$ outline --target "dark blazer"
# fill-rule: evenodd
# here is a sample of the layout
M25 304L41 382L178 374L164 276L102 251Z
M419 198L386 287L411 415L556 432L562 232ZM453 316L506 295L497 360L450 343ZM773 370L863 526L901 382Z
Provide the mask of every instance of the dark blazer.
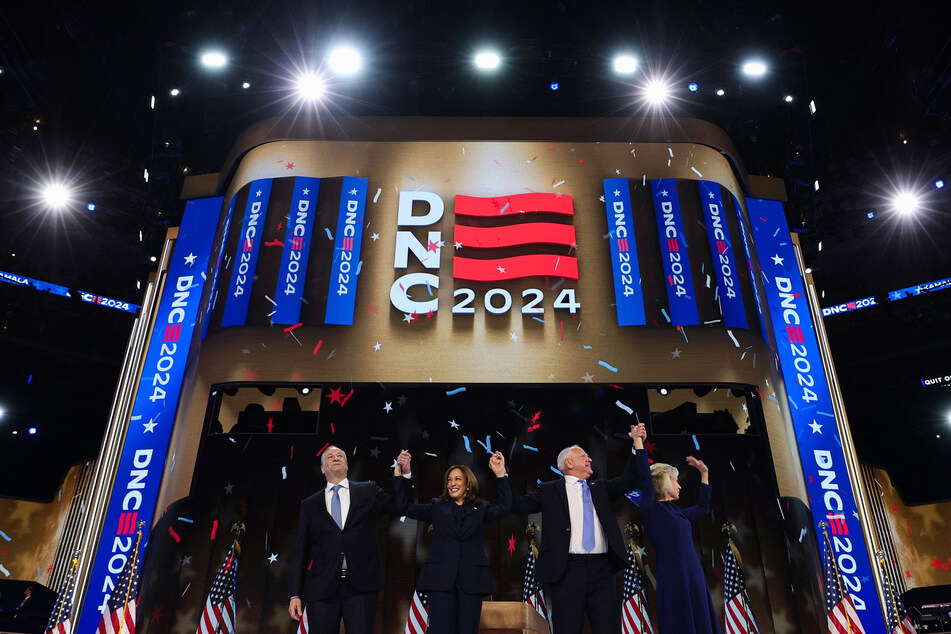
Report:
M565 478L541 483L537 490L515 499L512 512L519 514L542 513L541 541L535 571L537 580L542 583L553 583L560 580L566 569L571 532L571 526ZM615 500L638 485L636 458L632 452L621 475L611 479L588 479L593 505L605 534L608 554L613 567L618 571L627 566L626 543L621 534L613 504Z
M433 526L433 541L417 582L417 589L424 591L444 591L456 587L457 580L462 591L471 594L487 595L495 593L496 587L484 546L483 528L485 524L499 520L510 513L512 504L512 494L508 477L496 478L498 501L496 505L483 501L468 514L460 528L454 514L455 503L434 498L428 503L412 503L408 502L410 485L407 478L393 477L394 499L398 513L417 520L431 522Z
M377 525L381 514L393 514L395 508L391 494L385 492L374 482L350 482L350 506L344 528L340 529L327 510L325 495L326 488L303 500L301 504L299 525L291 562L289 596L299 596L305 603L330 597L335 593L340 582L344 555L347 561L349 579L354 589L362 593L382 589L384 577L377 540Z

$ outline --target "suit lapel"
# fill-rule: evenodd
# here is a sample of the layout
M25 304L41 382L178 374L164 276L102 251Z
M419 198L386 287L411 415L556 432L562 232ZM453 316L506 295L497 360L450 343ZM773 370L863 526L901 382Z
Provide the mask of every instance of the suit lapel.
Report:
M560 481L556 481L555 490L556 494L562 505L566 516L570 518L570 514L567 496L567 482L563 477Z
M349 481L350 504L346 520L345 519L343 529L345 530L351 522L354 516L363 500L361 496L362 489L354 481Z

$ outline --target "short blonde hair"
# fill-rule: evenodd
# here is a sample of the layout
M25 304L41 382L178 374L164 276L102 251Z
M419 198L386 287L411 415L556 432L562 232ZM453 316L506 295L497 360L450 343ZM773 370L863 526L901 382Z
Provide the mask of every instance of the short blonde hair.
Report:
M661 498L665 497L670 488L671 478L675 480L679 477L679 470L671 465L664 463L655 463L651 465L650 469L653 480L655 498Z

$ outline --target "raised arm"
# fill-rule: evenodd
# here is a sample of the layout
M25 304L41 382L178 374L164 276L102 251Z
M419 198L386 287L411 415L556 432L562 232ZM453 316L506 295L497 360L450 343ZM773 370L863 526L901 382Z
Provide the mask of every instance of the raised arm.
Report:
M498 499L497 504L491 506L486 510L485 519L485 523L497 521L511 513L513 504L511 486L505 470L505 463L504 456L499 452L495 452L488 463L496 478L496 484Z
M646 439L646 429L643 424L637 425L637 432L634 440L635 456L635 461L639 479L639 483L638 488L642 494L639 508L642 512L653 509L656 502L654 490L653 478L651 474L648 453L644 447L644 443Z
M403 450L397 459L397 464L394 468L394 473L392 485L393 493L393 499L396 513L418 520L431 521L433 514L433 503L413 503L409 501L412 484L411 479L403 476L411 473L411 456L408 451Z
M609 494L612 500L617 498L638 486L639 475L634 454L632 453L627 459L624 470L619 476L608 480L607 484ZM637 444L638 440L641 435L646 439L646 431L643 424L631 425L628 436L633 440L635 449L637 449ZM639 440L643 443L643 437Z
M709 484L709 470L703 461L699 460L692 456L688 456L686 459L687 464L700 472L701 476L701 486L697 504L683 510L684 515L689 521L693 522L697 521L706 515L710 509L711 488Z

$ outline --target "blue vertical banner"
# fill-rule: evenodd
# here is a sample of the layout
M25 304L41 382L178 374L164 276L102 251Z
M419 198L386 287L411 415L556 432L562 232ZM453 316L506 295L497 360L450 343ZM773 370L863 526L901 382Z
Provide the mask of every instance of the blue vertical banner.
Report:
M618 324L620 326L646 325L646 319L640 270L631 207L629 183L625 178L603 179L605 205L606 209Z
M221 325L223 327L245 324L257 262L263 237L261 233L264 227L272 183L271 179L262 179L251 182L250 186L230 283Z
M719 183L707 181L698 181L698 185L703 213L717 281L717 296L723 317L724 323L727 327L747 328L748 324L742 296L740 292L740 282L734 254L734 250L725 218L725 213Z
M92 571L77 632L95 632L118 578L134 546L138 521L143 521L142 544L147 542L156 507L157 498L190 347L201 302L203 276L208 266L222 198L188 201L167 273L132 410L131 418L124 442L100 537L95 548Z
M334 241L334 250L324 323L340 325L353 325L358 273L359 268L367 187L367 179L344 176L343 180Z
M838 433L831 392L827 382L819 346L782 203L758 199L747 199L757 250L761 256L766 295L808 492L817 536L821 535L820 522L826 521L844 589L850 593L867 634L886 634L870 559L859 521L854 491L846 466L846 460Z
M700 324L693 283L693 279L688 255L675 178L651 180L651 184L659 238L662 262L665 274L665 278L671 322L675 326Z
M768 342L767 334L768 333L761 296L759 291L758 282L759 276L754 265L752 250L749 241L746 222L741 205L734 195L733 201L745 254L746 258L747 268L750 276L750 280L762 335Z
M320 178L296 177L280 266L275 300L276 304L271 322L275 324L291 325L299 323L303 293L306 279L311 243L314 232Z
M201 326L200 340L203 341L207 333L211 312L216 304L218 293L218 282L225 255L225 250L235 207L235 197L232 197L226 215L218 244L213 254L216 258L212 274L212 281L209 287L209 293L205 307L202 312L199 322Z

